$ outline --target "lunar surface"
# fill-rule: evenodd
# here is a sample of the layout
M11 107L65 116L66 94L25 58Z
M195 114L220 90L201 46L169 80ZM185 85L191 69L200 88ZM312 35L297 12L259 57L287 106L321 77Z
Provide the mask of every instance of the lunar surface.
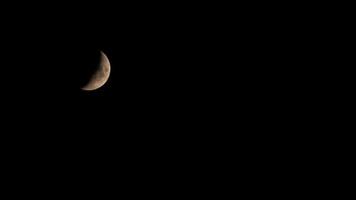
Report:
M93 73L88 82L83 88L82 86L82 90L90 91L95 90L103 86L107 81L110 75L110 64L109 60L106 55L102 52L100 52L100 61L97 70Z

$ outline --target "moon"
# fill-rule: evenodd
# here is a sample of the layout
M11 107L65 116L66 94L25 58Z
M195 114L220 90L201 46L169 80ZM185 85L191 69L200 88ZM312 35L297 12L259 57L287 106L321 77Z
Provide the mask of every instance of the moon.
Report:
M101 51L100 54L100 61L98 66L94 73L93 73L89 79L89 80L81 89L86 91L90 91L95 90L101 87L106 83L109 78L111 69L109 60L105 54Z

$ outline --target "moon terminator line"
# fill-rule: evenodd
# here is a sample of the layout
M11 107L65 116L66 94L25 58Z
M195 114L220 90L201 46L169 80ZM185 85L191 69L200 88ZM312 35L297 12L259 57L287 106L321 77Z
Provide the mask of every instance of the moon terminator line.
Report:
M109 60L105 54L101 51L100 54L100 61L98 67L94 73L92 75L89 80L81 89L86 91L90 91L95 90L103 86L107 81L109 79L111 68Z

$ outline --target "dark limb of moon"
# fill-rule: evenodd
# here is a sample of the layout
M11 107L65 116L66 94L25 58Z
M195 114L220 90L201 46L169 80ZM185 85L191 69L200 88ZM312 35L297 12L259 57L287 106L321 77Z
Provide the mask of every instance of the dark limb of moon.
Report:
M82 88L82 90L91 91L91 90L95 90L103 86L107 81L109 77L110 73L110 63L106 55L102 52L100 52L100 61L97 69L91 76L88 82Z

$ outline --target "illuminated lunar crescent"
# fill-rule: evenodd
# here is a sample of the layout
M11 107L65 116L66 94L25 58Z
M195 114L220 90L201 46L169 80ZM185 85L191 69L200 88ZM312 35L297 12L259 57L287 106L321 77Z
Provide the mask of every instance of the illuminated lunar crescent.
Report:
M107 81L109 77L110 73L110 64L109 60L106 55L102 52L100 52L101 56L100 57L100 61L97 70L95 70L95 71L90 78L87 84L83 87L80 89L88 91L95 90L103 86Z

